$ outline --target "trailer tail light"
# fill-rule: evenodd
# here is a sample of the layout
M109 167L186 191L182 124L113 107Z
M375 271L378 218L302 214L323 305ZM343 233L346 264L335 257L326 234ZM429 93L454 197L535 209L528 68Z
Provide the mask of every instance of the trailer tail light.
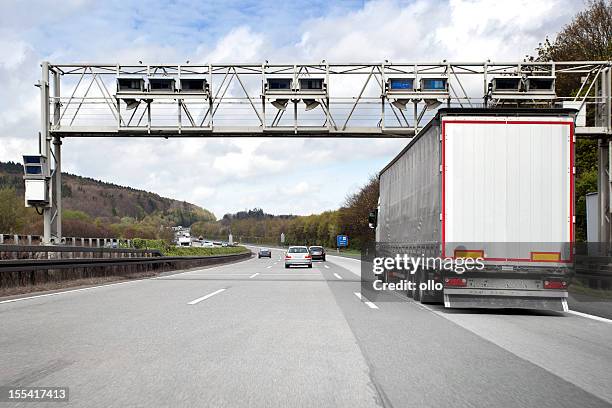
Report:
M548 262L557 262L561 260L561 253L559 252L531 252L531 260L533 261Z
M454 257L457 258L469 258L473 259L480 258L484 258L484 250L477 250L459 249L455 249L454 253Z
M285 255L285 259L291 259L291 256L287 254Z
M559 280L544 280L544 289L566 289L567 287L567 281Z
M306 254L304 258L307 259L311 259L311 255L309 253L307 256Z
M454 277L450 278L446 277L448 278L445 278L445 285L451 287L449 286L456 287L463 287L467 286L467 279Z

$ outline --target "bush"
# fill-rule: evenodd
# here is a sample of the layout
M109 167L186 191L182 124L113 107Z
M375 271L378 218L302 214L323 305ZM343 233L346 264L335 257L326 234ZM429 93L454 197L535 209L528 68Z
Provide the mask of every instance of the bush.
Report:
M138 238L136 238L132 241L135 248L140 249L148 249L159 250L164 256L200 256L236 254L248 252L246 248L241 246L235 247L178 247L169 244L163 240L153 240Z

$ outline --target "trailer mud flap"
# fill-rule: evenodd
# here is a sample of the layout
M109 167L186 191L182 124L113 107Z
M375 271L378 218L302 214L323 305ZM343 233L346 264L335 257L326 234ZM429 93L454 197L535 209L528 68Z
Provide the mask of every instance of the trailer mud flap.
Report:
M528 296L482 296L472 295L444 294L444 306L447 308L489 308L493 309L508 308L560 311L568 311L567 299L563 297L561 298L547 298Z

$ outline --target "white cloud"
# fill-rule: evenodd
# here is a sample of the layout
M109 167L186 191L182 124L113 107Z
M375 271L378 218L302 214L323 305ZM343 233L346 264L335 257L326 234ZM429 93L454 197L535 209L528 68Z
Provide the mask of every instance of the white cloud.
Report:
M215 47L210 52L206 52L207 47L201 45L196 52L199 62L204 63L233 62L261 62L262 54L264 47L264 34L252 31L251 27L243 26L237 28L231 29L231 31L218 41Z
M411 2L371 1L354 10L332 8L327 15L305 14L314 17L303 20L304 10L267 7L259 17L235 10L223 3L168 4L164 2L144 8L135 3L117 1L104 8L98 2L75 1L63 4L60 11L45 2L37 3L35 16L18 3L10 5L0 18L0 79L0 160L19 160L22 153L36 151L36 135L40 125L38 91L33 85L40 77L39 62L49 58L62 62L89 61L201 62L298 62L326 60L332 62L458 60L520 60L548 35L553 34L583 6L582 2L569 0L517 1L460 0L440 1L415 0ZM405 140L323 139L195 139L99 140L82 139L65 141L64 167L67 171L148 190L202 205L220 216L227 212L258 206L269 212L306 214L338 207L348 191L353 191L375 173L405 145ZM353 92L362 84L349 81L337 81L329 85L336 94ZM247 82L246 87L254 96L259 92L258 82ZM242 94L239 84L234 83L227 94ZM247 108L244 119L258 120ZM283 20L274 25L274 11ZM370 93L379 92L373 83Z

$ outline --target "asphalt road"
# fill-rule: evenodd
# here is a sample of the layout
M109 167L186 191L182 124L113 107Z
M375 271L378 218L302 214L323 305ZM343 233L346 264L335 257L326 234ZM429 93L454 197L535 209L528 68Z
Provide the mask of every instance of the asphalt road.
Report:
M0 303L0 387L69 386L69 403L0 403L4 406L145 407L577 407L612 407L612 324L566 313L505 312L446 310L439 306L424 306L399 296L367 304L354 295L360 292L358 261L330 256L327 262L316 262L313 268L284 269L279 250L273 250L273 259L258 259L150 279Z

